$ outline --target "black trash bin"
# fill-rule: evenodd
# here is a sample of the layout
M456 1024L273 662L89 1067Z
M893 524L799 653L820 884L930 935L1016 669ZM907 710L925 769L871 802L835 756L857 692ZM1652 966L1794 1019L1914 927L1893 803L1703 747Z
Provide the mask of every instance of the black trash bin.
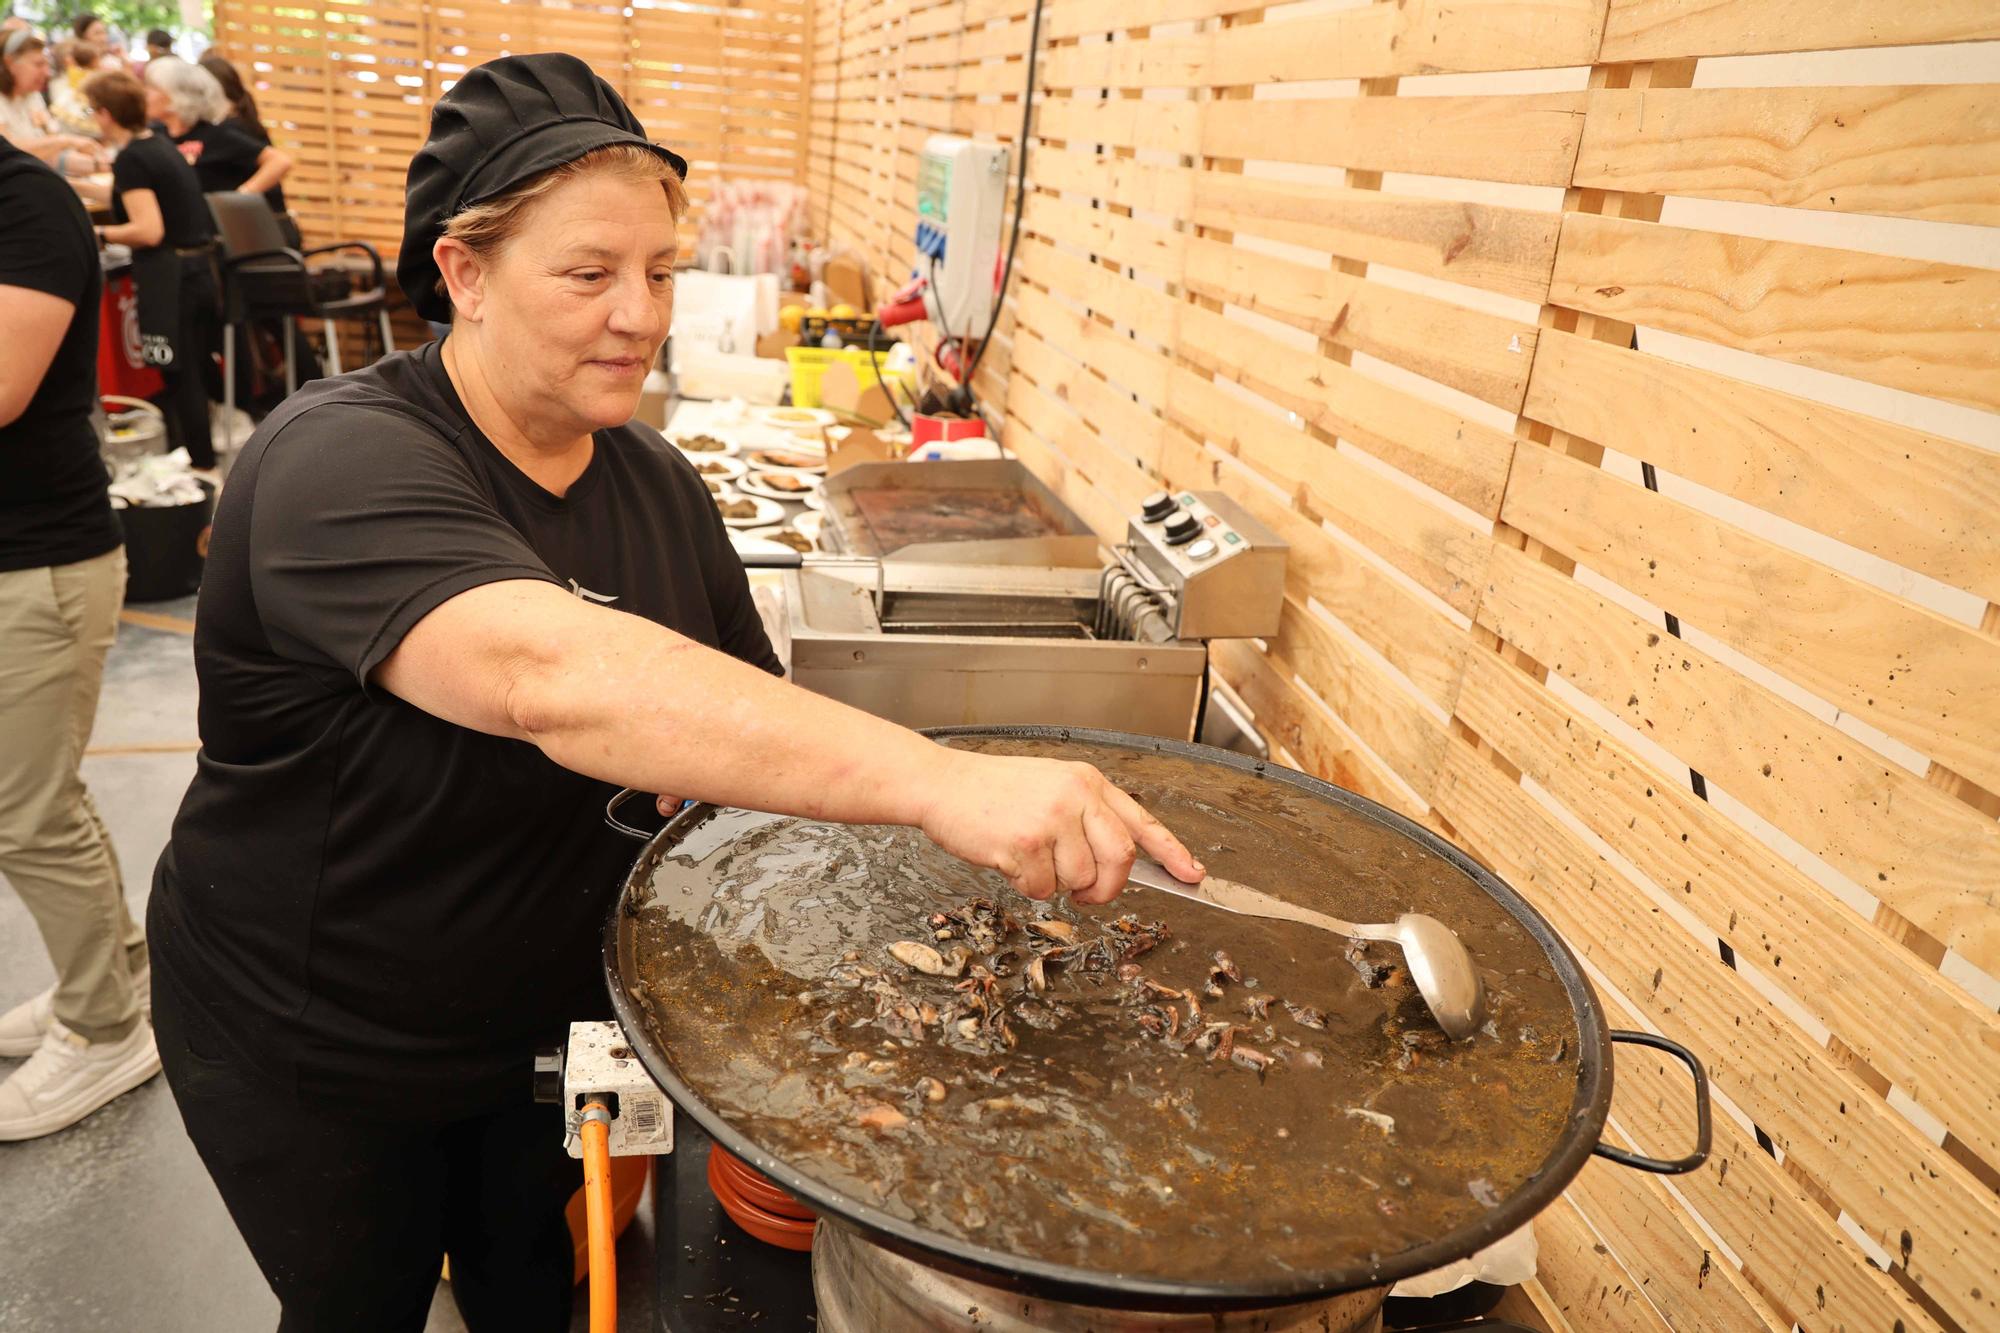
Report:
M199 586L207 550L209 528L213 518L215 489L204 481L202 501L168 506L130 505L118 510L124 529L128 574L125 602L140 603L177 599L195 593Z

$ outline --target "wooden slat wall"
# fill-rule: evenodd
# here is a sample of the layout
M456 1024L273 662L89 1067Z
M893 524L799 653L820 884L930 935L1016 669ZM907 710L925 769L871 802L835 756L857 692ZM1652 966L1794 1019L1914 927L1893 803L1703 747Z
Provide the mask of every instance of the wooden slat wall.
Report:
M1702 1053L1722 1104L1713 1163L1670 1186L1596 1163L1541 1224L1543 1275L1513 1308L1553 1329L1990 1330L2000 1321L2000 465L2000 7L1968 0L1324 0L1278 8L1237 0L1047 0L1017 286L979 386L1014 448L1108 539L1140 496L1163 483L1228 490L1292 542L1284 625L1269 642L1216 644L1215 662L1284 759L1407 811L1465 846L1532 898L1588 961L1617 1024L1661 1030ZM908 270L915 148L936 129L1014 140L1029 0L816 0L808 180L827 239L859 249L888 286ZM1617 1138L1671 1152L1688 1134L1685 1079L1668 1062L1628 1049L1618 1056Z
M505 54L560 50L581 57L626 97L652 137L689 159L692 209L683 224L683 247L691 253L701 205L719 179L803 180L807 121L809 0L759 0L754 6L695 4L546 3L541 0L329 0L302 6L275 0L217 0L214 28L217 46L251 80L274 141L297 160L285 193L310 243L352 238L376 244L390 263L400 242L407 165L427 134L431 106L468 68Z

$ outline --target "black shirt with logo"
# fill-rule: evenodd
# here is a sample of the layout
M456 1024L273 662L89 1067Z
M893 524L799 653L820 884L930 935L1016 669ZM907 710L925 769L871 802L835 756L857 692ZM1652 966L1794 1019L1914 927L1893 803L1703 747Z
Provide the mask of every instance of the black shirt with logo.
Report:
M268 140L260 141L240 122L233 118L223 122L199 122L172 141L197 175L204 193L238 190L256 171L259 156L269 145ZM287 211L282 186L274 186L263 194L275 213Z
M600 940L605 911L637 848L603 826L611 786L558 767L533 745L454 726L372 685L370 676L427 613L460 592L493 581L534 578L651 621L773 672L779 670L743 573L700 475L652 429L636 424L595 432L593 460L562 498L545 491L506 459L469 420L433 344L304 388L266 420L235 463L215 520L195 632L202 752L154 881L149 931L157 972L216 1039L315 1103L382 1108L415 1094L430 1108L486 1109L528 1096L534 1045L561 1036L570 1021L605 1016Z
M121 544L122 534L107 494L108 477L90 417L96 396L102 272L89 220L73 189L45 164L0 137L0 284L53 295L75 309L47 368L20 416L0 427L0 572L69 564L99 556Z

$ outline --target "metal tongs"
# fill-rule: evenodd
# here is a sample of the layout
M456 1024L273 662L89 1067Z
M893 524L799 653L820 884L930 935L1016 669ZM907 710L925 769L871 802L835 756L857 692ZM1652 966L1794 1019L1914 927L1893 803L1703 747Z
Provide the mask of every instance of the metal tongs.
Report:
M1389 942L1402 948L1414 982L1440 1027L1454 1040L1466 1039L1478 1031L1485 1019L1486 1002L1483 984L1467 949L1451 929L1433 916L1405 912L1392 924L1356 924L1300 907L1240 883L1211 875L1196 883L1183 882L1155 861L1140 857L1129 874L1129 884L1162 891L1247 916L1299 922L1351 938Z

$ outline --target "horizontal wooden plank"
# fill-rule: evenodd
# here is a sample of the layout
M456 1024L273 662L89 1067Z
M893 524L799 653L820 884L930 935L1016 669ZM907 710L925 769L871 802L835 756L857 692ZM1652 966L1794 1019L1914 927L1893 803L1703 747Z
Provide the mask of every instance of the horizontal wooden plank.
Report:
M1467 637L1444 616L1328 534L1319 523L1280 501L1238 465L1224 465L1206 451L1184 456L1170 450L1163 460L1165 477L1177 488L1215 488L1231 496L1288 544L1286 583L1289 597L1317 600L1441 708L1451 708L1469 645Z
M1643 1293L1677 1333L1790 1333L1792 1320L1778 1316L1749 1286L1746 1279L1727 1259L1714 1255L1707 1238L1684 1208L1658 1179L1635 1175L1608 1161L1590 1158L1563 1196L1579 1208L1606 1245L1619 1255ZM1615 1132L1607 1131L1607 1141L1629 1149L1632 1145Z
M1233 380L1300 416L1305 421L1354 444L1445 495L1489 518L1497 517L1514 447L1514 437L1378 381L1320 353L1287 345L1241 323L1192 315L1181 344L1191 360L1222 378Z
M1470 844L1549 918L1559 935L1659 1030L1691 1047L1705 1061L1715 1088L1735 1102L1878 1243L1905 1258L1906 1270L1938 1305L1966 1328L1987 1327L2000 1313L2000 1200L1877 1096L1836 1064L1705 944L1679 928L1485 756L1456 738L1448 746L1433 802Z
M1580 137L1586 94L1580 92L1505 96L1216 101L1202 104L1199 152L1215 158L1325 164L1365 170L1405 172L1540 185L1567 185ZM1185 152L1188 140L1179 138L1173 146ZM1131 104L1151 111L1153 102Z
M2000 285L2000 272L1685 229L1592 215L1568 214L1564 218L1550 294L1551 303L1625 322L1653 327L1912 392L2000 410Z
M2000 641L1668 498L1555 450L1526 447L1517 453L1501 517L1506 521L1884 731L1992 790L2000 787Z
M1906 1331L1933 1327L1933 1318L1889 1275L1877 1269L1832 1215L1729 1114L1715 1115L1711 1159L1697 1172L1675 1178L1675 1188L1741 1260L1744 1274L1784 1318L1812 1330L1892 1330L1900 1323ZM1642 1150L1665 1156L1690 1139L1689 1079L1683 1067L1672 1057L1635 1045L1619 1047L1612 1115ZM1644 1021L1615 994L1601 994L1609 1023L1615 1028L1640 1029ZM1635 1264L1645 1255L1627 1248L1620 1253Z
M1203 106L1192 101L1178 102L1052 98L1038 102L1035 129L1042 137L1070 142L1101 143L1118 147L1140 148L1175 153L1192 152L1200 137Z
M1589 440L1603 442L1716 490L1947 583L2000 602L2000 494L2000 454L1576 335L1543 330L1523 414Z
M1290 752L1304 770L1383 804L1414 819L1423 819L1425 811L1400 790L1391 772L1377 757L1342 734L1320 705L1300 692L1279 663L1259 652L1250 641L1217 640L1211 647L1216 670L1253 712L1259 729L1270 741Z
M1683 784L1678 775L1661 774L1620 740L1493 653L1475 652L1468 657L1455 711L1472 729L1721 938L1874 1067L1989 1159L2000 1160L2000 1016L1974 1003L1930 964L1893 941Z
M1277 635L1266 637L1266 649L1274 663L1305 681L1339 719L1421 797L1432 789L1443 754L1447 724L1420 706L1415 695L1355 649L1301 602L1286 598Z
M1885 4L1877 0L1610 0L1599 61L1612 62L1662 60L1696 56L1750 54L1979 40L2000 37L2000 14L1988 0L1927 0L1912 4Z
M1540 303L1546 297L1559 227L1558 215L1456 201L1424 199L1348 188L1273 181L1220 172L1193 172L1192 211L1195 223L1325 250L1343 258L1387 265Z
M1048 88L1104 87L1135 88L1258 85L1276 82L1562 67L1589 64L1597 51L1603 14L1602 0L1407 0L1396 5L1369 5L1330 14L1211 29L1192 35L1073 45L1053 50L1044 57L1042 79Z
M1987 225L2000 221L2000 98L1992 84L1903 87L1593 91L1576 168L1576 184L1616 191L1692 196Z
M1327 342L1379 358L1514 412L1523 400L1538 330L1534 325L1489 314L1326 267L1316 268L1213 239L1187 241L1185 283L1190 289L1294 325Z
M1484 572L1491 537L1323 441L1191 375L1176 381L1168 412L1201 438L1236 456L1342 530L1462 613L1471 613ZM1220 332L1228 322L1218 319L1206 326Z
M1856 741L1552 568L1509 546L1495 545L1477 621L1568 680L1844 873L1981 968L2000 968L2000 826L1890 762L1872 758Z
M1564 1197L1536 1216L1533 1224L1538 1246L1537 1280L1570 1328L1588 1333L1674 1333L1642 1293L1638 1282L1622 1268L1621 1257L1613 1253L1589 1226L1575 1205Z

